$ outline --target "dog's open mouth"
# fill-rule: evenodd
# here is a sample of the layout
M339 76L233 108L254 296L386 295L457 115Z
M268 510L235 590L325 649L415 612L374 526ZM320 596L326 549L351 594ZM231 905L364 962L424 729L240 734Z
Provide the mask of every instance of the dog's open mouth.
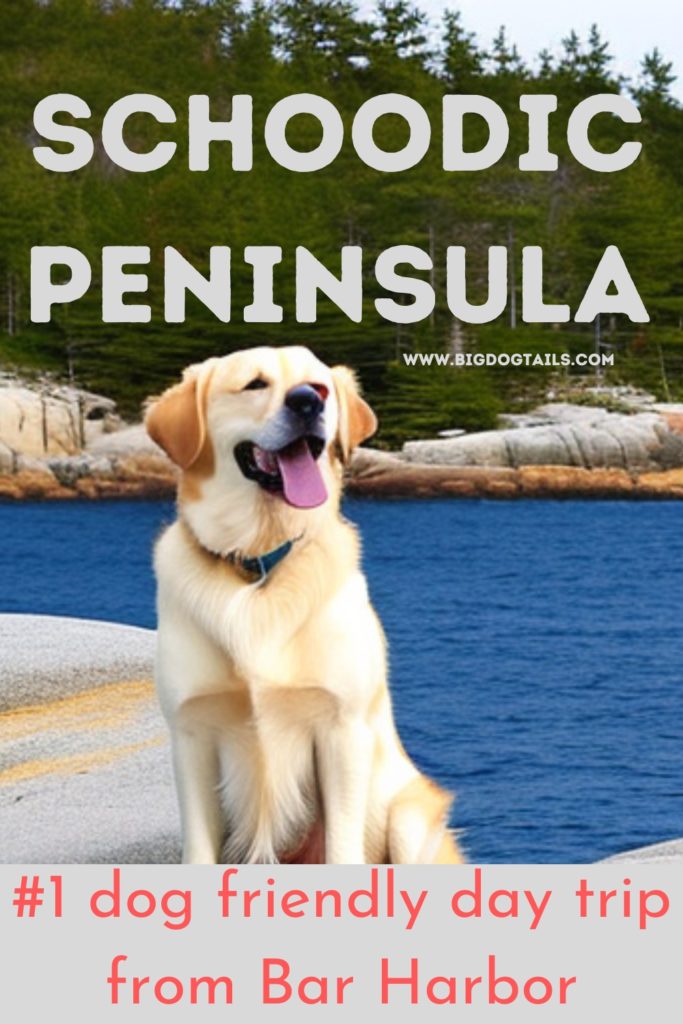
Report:
M235 458L245 478L255 481L265 491L282 496L287 503L296 508L313 508L323 504L327 497L327 490L317 461L324 450L324 440L315 436L305 436L278 450L269 451L250 441L241 442L234 449Z

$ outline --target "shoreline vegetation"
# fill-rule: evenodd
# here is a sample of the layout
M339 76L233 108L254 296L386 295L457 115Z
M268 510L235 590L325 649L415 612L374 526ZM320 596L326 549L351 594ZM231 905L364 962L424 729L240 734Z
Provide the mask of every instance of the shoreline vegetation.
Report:
M346 0L202 0L5 0L0 13L3 72L0 186L6 213L0 220L0 364L52 372L113 398L131 421L147 395L158 393L189 364L255 344L306 344L325 362L352 364L380 421L379 447L397 449L407 440L432 436L445 427L490 431L503 410L530 408L550 386L591 383L593 376L543 365L471 365L462 373L411 363L404 358L436 353L458 357L539 355L574 360L587 352L614 355L608 382L645 388L666 402L683 402L683 300L680 260L683 234L683 114L666 41L643 57L639 72L629 81L597 25L580 37L570 26L559 46L524 60L504 27L491 39L478 36L455 9L433 24L418 3L384 0L362 8ZM264 129L270 113L283 99L304 93L321 98L338 111L344 141L332 164L312 173L296 172L270 158ZM357 158L353 128L360 108L382 96L406 97L431 126L430 145L416 165L391 174ZM495 164L473 172L444 170L443 149L455 122L443 123L443 103L460 103L459 97L485 97L506 124L507 147ZM210 273L210 249L231 248L231 322L224 323L196 297L189 296L184 321L163 323L165 250L171 248L205 279ZM79 300L54 306L50 323L31 323L30 250L58 243L81 253L93 269L93 285ZM55 94L82 98L91 115L62 129L94 140L90 161L72 174L51 172L34 157L36 106ZM155 313L150 322L102 322L101 254L124 244L149 252L147 303ZM356 299L353 318L320 293L315 323L297 321L297 250L310 252L338 280L343 249L363 252L362 303ZM617 247L651 320L635 324L625 313L603 314L588 322L564 321L563 305L576 312L607 246ZM243 96L253 98L253 168L247 173L232 169L233 143L213 140L208 170L190 171L190 96L207 98L212 123L233 123ZM117 101L140 92L169 104L176 120L161 124L144 112L128 118L125 137L130 153L149 154L159 144L177 147L168 165L140 174L114 163L102 142L105 117ZM603 173L577 161L567 130L572 112L593 97L638 107L638 124L604 112L593 119L589 142L605 159L630 143L642 146L636 161L617 173ZM489 301L489 254L507 250L507 290L500 288L500 314L490 322L465 323L448 307L448 252L466 250L466 302L480 310ZM416 284L437 302L425 318L411 323L410 292L378 280L372 269L381 253L406 245L423 254ZM253 250L271 259L279 246L283 259L273 264L273 306L282 307L282 319L256 325L243 319L255 300L255 264L237 256ZM557 109L548 115L548 152L557 170L521 170L530 135L529 105L541 107L557 96ZM524 254L543 251L543 293L554 322L524 322ZM372 140L385 156L405 149L409 124L401 114L381 115ZM322 140L320 120L301 113L287 126L287 143L298 155L314 153ZM485 117L467 114L462 137L466 154L480 154L491 135ZM376 304L389 301L401 307L401 323L383 319Z

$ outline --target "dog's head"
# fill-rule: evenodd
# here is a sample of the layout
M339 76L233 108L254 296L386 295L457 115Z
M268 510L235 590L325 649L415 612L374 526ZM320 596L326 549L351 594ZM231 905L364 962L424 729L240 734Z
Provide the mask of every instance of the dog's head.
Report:
M181 469L179 497L185 516L201 541L220 553L237 548L245 552L285 539L315 526L322 516L338 505L342 465L354 447L373 434L377 426L375 415L360 395L353 373L347 367L327 367L305 347L274 348L261 347L234 353L187 368L181 382L165 392L147 411L146 424L149 434Z

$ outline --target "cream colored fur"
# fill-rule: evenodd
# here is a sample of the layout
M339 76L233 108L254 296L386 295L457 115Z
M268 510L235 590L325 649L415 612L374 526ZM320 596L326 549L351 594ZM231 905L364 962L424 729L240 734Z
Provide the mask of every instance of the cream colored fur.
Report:
M162 536L155 549L159 623L156 679L162 708L170 725L186 862L263 862L324 860L328 863L457 862L461 857L446 824L451 797L419 773L403 749L395 729L387 684L385 641L360 568L358 536L339 513L343 461L355 445L374 432L376 421L346 367L328 368L304 348L250 349L189 368L183 380L152 405L147 414L148 430L180 466L178 520ZM318 462L328 489L328 500L317 509L295 509L243 476L232 453L237 442L256 439L278 414L289 388L311 382L326 390L325 448ZM236 550L249 557L301 537L264 583L251 582L223 557ZM269 384L259 390L243 390L257 376ZM316 829L325 846L315 842Z

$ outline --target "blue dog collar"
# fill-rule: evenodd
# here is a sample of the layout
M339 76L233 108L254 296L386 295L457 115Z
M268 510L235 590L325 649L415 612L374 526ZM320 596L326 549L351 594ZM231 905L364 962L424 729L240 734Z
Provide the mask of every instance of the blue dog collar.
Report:
M278 547L260 556L242 558L235 553L228 554L226 559L246 572L258 577L259 582L264 581L277 565L289 554L296 540L300 538L293 540L288 540Z
M256 577L249 582L261 583L265 582L273 570L280 564L293 548L294 544L303 538L303 532L298 536L285 542L276 548L261 555L250 557L243 557L239 551L232 551L226 554L220 553L210 549L201 543L190 526L185 520L181 518L180 522L194 543L203 551L215 558L229 563L247 576Z

